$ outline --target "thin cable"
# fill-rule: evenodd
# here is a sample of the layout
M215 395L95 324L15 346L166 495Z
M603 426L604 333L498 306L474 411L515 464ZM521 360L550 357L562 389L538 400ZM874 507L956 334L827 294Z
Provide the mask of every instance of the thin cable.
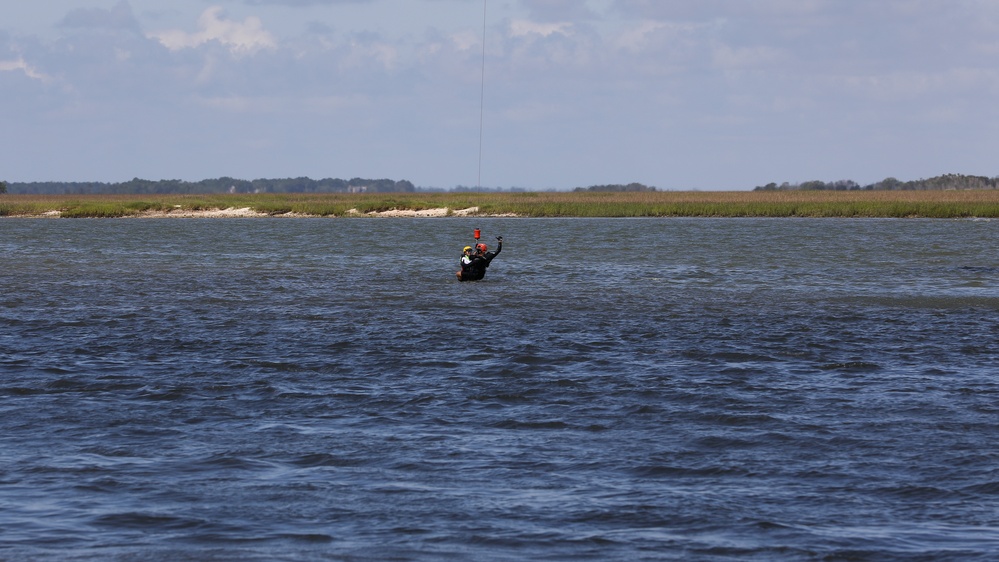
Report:
M481 190L482 162L483 133L484 117L484 98L485 76L486 44L485 45L487 18L487 0L483 0L483 22L482 45L481 83L480 90L480 126L479 143L477 188Z

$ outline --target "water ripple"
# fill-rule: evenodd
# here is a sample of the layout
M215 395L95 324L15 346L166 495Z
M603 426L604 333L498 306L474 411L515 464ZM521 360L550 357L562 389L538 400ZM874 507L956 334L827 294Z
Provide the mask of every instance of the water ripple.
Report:
M570 220L474 219L367 221L260 220L246 221L3 221L10 264L0 275L0 440L0 558L15 560L440 560L444 559L987 560L999 548L997 414L996 354L989 343L999 331L999 290L989 252L999 244L999 223L960 221ZM482 284L453 281L454 246L474 226L506 235L508 244ZM654 258L620 250L633 239L664 252ZM400 269L383 266L389 250L404 254ZM555 231L572 247L548 243Z

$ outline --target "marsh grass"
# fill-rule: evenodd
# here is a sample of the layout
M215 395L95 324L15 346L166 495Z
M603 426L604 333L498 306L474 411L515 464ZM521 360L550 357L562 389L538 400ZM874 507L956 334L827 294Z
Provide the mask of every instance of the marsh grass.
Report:
M158 212L183 211L206 211L233 208L245 208L270 215L292 214L325 217L365 216L364 213L397 210L447 209L449 216L456 210L478 207L477 215L514 215L526 217L919 217L934 218L999 217L999 190L975 191L844 191L736 192L559 192L327 194L81 195L72 196L7 194L0 196L0 216L41 216L56 210L64 217L126 217Z

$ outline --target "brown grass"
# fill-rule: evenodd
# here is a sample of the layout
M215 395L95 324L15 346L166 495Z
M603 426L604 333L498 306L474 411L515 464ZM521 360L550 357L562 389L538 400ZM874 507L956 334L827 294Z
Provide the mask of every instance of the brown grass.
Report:
M659 192L543 192L475 193L292 194L178 195L0 195L0 216L40 216L57 213L64 217L118 217L170 211L206 211L215 209L244 208L271 215L292 213L313 216L349 216L348 210L355 209L362 213L392 210L418 210L444 208L454 211L478 206L480 215L511 214L528 217L931 217L939 218L999 217L999 190L969 191L859 191Z

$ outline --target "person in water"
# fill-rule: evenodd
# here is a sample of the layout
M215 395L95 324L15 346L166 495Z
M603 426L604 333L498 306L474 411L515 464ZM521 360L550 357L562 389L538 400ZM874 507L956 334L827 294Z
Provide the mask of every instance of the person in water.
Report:
M473 246L464 246L462 256L460 261L461 269L457 274L458 278L461 279L461 273L467 270L471 264L473 258L474 252Z
M461 270L456 273L457 278L461 281L475 281L483 279L487 268L492 260L502 251L503 236L497 236L498 244L496 251L488 251L487 245L483 243L477 244L475 248L465 247L461 261Z

